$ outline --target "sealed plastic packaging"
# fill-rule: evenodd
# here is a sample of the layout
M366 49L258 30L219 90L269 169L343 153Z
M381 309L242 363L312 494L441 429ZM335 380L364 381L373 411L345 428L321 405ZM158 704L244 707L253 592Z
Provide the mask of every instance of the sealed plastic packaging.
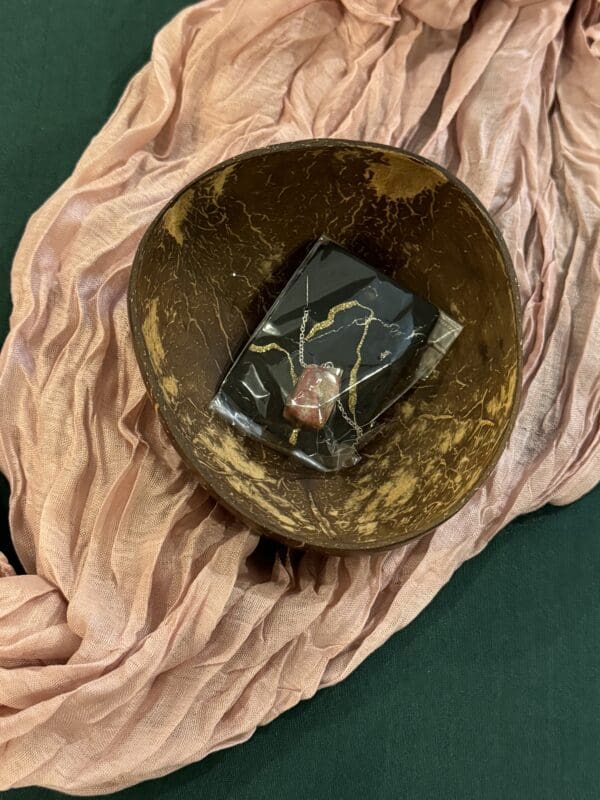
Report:
M248 435L294 457L320 471L336 471L356 464L360 459L359 448L377 432L383 413L415 384L432 372L461 331L461 325L428 301L407 290L326 237L318 239L226 375L210 407Z

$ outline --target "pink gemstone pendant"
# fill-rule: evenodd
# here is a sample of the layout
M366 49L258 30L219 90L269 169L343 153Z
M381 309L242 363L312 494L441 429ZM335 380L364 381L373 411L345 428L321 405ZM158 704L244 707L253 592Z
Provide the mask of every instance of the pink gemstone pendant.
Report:
M333 412L340 389L342 370L332 366L312 365L305 366L286 404L284 414L285 419L293 425L314 430L321 430L325 425Z

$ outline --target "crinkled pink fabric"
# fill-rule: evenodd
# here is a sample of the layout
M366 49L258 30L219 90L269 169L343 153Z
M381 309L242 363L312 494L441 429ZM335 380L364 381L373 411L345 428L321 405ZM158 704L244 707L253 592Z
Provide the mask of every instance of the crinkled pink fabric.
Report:
M599 257L600 155L600 7L592 0L539 2L415 0L213 0L183 10L156 38L151 63L133 79L113 115L86 151L72 176L31 219L15 259L13 274L14 315L0 361L0 466L12 485L10 521L16 548L30 575L16 576L0 561L0 788L37 783L73 793L107 792L165 772L238 742L300 700L347 676L365 657L418 614L463 561L477 553L513 517L548 502L569 503L600 479L600 262ZM386 554L336 559L308 553L296 560L277 557L270 567L252 557L258 538L209 499L169 445L143 387L129 336L125 297L131 261L144 229L171 196L206 168L236 153L273 142L333 136L384 142L414 150L448 166L480 196L502 228L518 272L524 315L524 398L516 430L492 477L463 510L428 537Z

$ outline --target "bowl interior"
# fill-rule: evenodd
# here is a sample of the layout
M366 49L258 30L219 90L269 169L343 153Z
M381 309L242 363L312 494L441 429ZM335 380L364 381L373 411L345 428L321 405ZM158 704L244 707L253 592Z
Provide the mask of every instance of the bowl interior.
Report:
M253 527L291 543L336 552L389 547L431 529L456 512L483 481L498 458L513 421L520 380L520 328L515 279L506 250L486 212L462 184L431 163L395 149L377 145L319 140L305 143L291 143L241 155L196 179L163 210L146 233L136 256L130 284L129 305L135 347L144 378L175 445L214 495ZM340 473L323 475L239 434L207 409L209 403L234 358L315 239L323 233L459 319L465 329L433 375L387 412L392 424L364 449L361 464Z

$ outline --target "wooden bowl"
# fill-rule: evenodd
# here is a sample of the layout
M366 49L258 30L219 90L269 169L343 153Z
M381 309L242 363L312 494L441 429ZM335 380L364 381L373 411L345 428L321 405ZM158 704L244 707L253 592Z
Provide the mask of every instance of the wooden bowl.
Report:
M389 548L430 530L452 516L486 479L504 447L516 415L521 375L520 318L516 280L506 248L490 217L467 187L440 167L424 159L387 146L335 140L314 140L283 144L243 154L213 168L181 191L152 222L137 251L129 285L129 311L135 349L147 387L175 446L212 494L254 529L293 545L334 553ZM432 377L393 407L391 429L366 447L361 464L336 474L323 475L237 433L207 408L229 365L315 239L323 233L456 317L465 328Z

